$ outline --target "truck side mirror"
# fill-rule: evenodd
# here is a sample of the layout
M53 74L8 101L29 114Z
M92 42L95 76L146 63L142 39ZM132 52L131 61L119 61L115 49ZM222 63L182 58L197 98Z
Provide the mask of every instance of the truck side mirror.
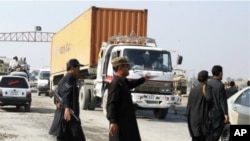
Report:
M183 57L179 55L178 54L177 63L178 65L182 64Z

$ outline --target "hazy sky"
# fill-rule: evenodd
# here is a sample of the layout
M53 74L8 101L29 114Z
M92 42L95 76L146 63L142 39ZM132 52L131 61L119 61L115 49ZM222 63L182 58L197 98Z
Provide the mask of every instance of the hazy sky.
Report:
M123 2L107 1L51 1L4 1L0 0L0 33L11 32L34 31L34 27L38 25L42 27L42 32L57 32L74 19L92 6L101 7L107 7L137 9L148 9L148 36L156 39L158 46L165 49L174 50L184 57L183 64L178 68L183 68L196 75L202 69L208 70L211 76L211 69L213 65L222 65L224 69L224 80L228 77L237 78L250 79L250 54L249 41L250 25L249 21L250 17L250 5L249 1L199 1L136 1ZM0 56L6 56L12 58L13 56L26 57L32 69L50 65L50 43L5 42L0 42ZM173 59L173 64L177 63Z

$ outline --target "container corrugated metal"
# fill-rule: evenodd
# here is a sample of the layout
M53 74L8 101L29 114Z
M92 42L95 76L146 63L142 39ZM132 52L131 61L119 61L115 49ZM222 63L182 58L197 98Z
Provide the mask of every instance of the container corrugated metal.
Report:
M140 10L136 9L124 9L106 8L92 7L74 20L53 36L52 42L51 55L51 74L61 72L66 70L66 62L71 58L77 58L81 63L86 64L93 66L97 64L98 55L101 45L103 41L107 41L109 37L116 35L130 35L133 31L139 36L146 36L147 32L147 9Z

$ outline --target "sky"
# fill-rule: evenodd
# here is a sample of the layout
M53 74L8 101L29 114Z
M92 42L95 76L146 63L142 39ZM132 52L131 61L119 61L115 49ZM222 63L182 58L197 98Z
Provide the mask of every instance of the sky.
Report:
M0 0L0 33L11 32L19 32L34 31L35 26L41 26L43 32L57 32L92 6L114 8L143 9L148 9L148 21L147 36L156 39L158 47L177 52L183 56L183 64L177 67L188 71L188 73L196 76L199 71L206 70L211 74L211 69L213 65L221 65L223 68L225 81L229 77L234 79L241 78L245 80L250 78L250 42L250 2L248 1L170 1L98 1L94 0L84 1L75 1L35 0L31 1L15 0ZM26 57L27 61L31 65L31 70L42 67L50 66L50 50L51 44L38 42L33 43L27 42L0 42L0 56L4 56L12 58L13 56ZM173 64L176 64L175 60L177 53L173 53Z

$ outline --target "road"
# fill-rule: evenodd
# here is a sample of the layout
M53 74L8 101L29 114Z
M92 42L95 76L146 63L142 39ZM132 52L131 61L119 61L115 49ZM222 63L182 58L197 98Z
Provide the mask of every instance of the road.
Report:
M0 107L1 122L0 123L0 141L34 141L34 139L37 141L52 141L56 140L55 137L49 135L48 132L53 118L53 114L55 107L52 99L43 95L38 97L37 93L33 93L32 98L31 112L24 112L24 108L18 109L12 106ZM177 115L171 108L167 116L164 120L159 120L154 118L152 112L147 110L139 110L136 112L137 116L137 119L142 139L142 141L155 141L153 140L162 141L170 140L173 141L190 141L191 139L188 132L186 121L185 112L186 98L183 98L183 101L181 105L177 106ZM86 111L82 110L80 116L87 141L108 141L108 122L103 114L101 109L98 108L94 111Z

